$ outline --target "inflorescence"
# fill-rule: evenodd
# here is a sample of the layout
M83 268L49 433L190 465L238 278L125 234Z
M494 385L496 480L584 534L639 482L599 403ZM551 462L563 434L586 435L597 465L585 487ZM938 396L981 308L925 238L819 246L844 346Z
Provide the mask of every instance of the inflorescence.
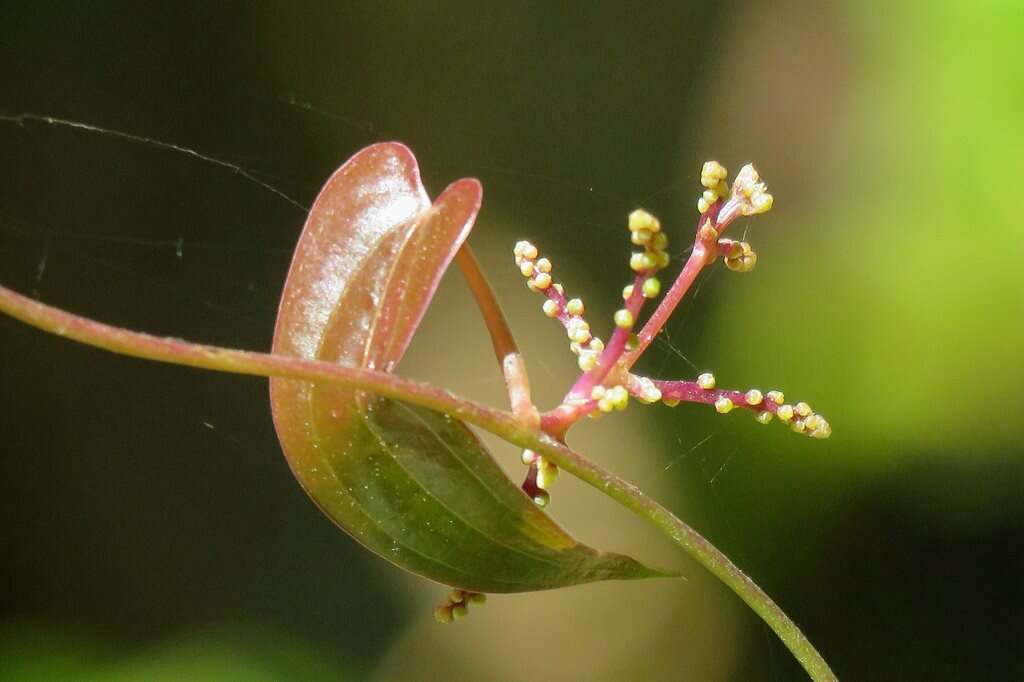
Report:
M473 605L483 605L486 601L486 594L471 592L459 589L453 589L447 596L444 603L436 608L434 614L437 621L441 623L447 623L461 619L468 615L468 606Z
M656 274L669 265L668 238L657 218L641 208L630 213L627 224L634 250L628 262L634 279L622 289L623 305L613 315L613 329L606 343L595 335L584 316L585 308L582 298L566 298L563 285L553 279L551 262L529 241L519 241L514 248L515 261L530 290L544 294L543 313L563 324L571 350L576 356L581 375L558 407L542 416L542 429L561 440L569 427L583 416L596 416L626 409L631 397L647 404L659 402L672 407L682 402L706 403L723 415L737 408L749 409L759 423L766 424L776 418L796 432L820 439L831 436L831 425L805 402L787 403L782 391L751 389L745 391L719 389L713 373L704 372L693 380L660 380L637 375L629 370L658 333L701 269L722 257L729 271L751 272L758 261L749 243L721 237L730 224L742 216L753 216L770 210L774 199L752 164L743 166L730 185L726 183L727 171L719 162L709 160L701 169L702 194L697 202L699 217L692 250L680 274L638 335L634 330L645 302L662 296L662 285ZM522 488L542 507L550 501L549 489L558 476L557 466L527 449L521 459L530 468Z
M584 416L596 417L628 408L631 397L645 404L662 403L673 408L681 402L705 403L724 415L738 408L750 410L761 425L777 419L795 431L820 440L831 436L831 425L805 402L787 403L782 391L751 388L745 391L720 389L712 372L704 372L692 380L661 380L634 374L630 369L654 339L702 269L722 257L729 271L750 273L758 259L750 244L721 236L738 217L761 214L771 209L774 199L752 165L744 165L729 186L726 169L716 161L708 161L701 169L702 194L697 202L699 217L690 255L670 288L664 293L657 274L669 265L668 238L657 218L641 208L629 213L627 226L634 249L628 261L634 277L622 290L623 305L612 315L613 326L606 342L593 334L582 297L567 298L562 284L554 280L552 263L532 242L520 241L514 245L515 262L529 289L543 295L542 313L563 325L571 352L575 355L581 373L558 407L540 416L541 430L564 443L566 430ZM541 508L550 504L550 489L560 474L557 465L530 449L522 450L522 463L529 468L522 488ZM484 603L484 595L455 589L435 611L436 620L445 624L466 617L469 605ZM639 332L635 330L645 302L662 298Z

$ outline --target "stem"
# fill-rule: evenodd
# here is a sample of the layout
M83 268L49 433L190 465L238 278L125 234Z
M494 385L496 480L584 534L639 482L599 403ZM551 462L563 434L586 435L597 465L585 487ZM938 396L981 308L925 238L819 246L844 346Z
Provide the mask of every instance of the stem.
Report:
M310 381L330 381L447 413L480 427L516 445L533 450L632 511L659 529L735 592L773 630L815 681L837 680L824 660L800 630L758 586L705 538L635 486L607 471L543 432L524 428L512 414L462 398L442 389L382 372L324 362L195 344L177 339L156 337L111 326L48 306L0 286L0 311L42 330L120 354L183 365L239 374L282 377Z
M601 384L615 367L622 356L633 327L624 328L616 326L610 338L595 367L578 378L563 400L565 402L589 398L593 388ZM644 272L635 276L632 284L633 289L631 294L625 303L624 307L636 320L645 301L642 292L642 284L648 276L652 276L653 272Z
M736 216L723 216L721 211L723 204L720 199L713 204L699 217L693 247L683 269L670 289L638 335L638 345L636 349L625 354L623 362L626 371L632 367L661 330L702 269L714 260L716 254L717 240Z
M647 496L637 487L610 473L551 437L531 434L522 443L566 471L594 487L661 530L710 572L729 587L770 627L801 664L813 681L833 681L838 679L825 661L799 628L761 588L708 540L657 502Z
M708 252L702 241L697 240L683 269L661 302L652 314L638 335L638 344L635 349L626 353L624 360L627 369L633 366L660 331L687 292L702 269L707 264Z
M527 428L536 428L540 422L540 415L532 400L529 380L525 364L510 328L493 291L468 243L463 243L456 255L456 260L483 316L491 338L493 348L504 378L512 411Z
M751 409L756 412L767 411L774 414L778 411L779 405L772 401L765 398L756 405L752 405L747 402L746 391L714 388L710 389L701 388L695 381L679 380L664 380L652 379L652 383L660 390L664 399L674 400L712 405L720 398L729 398L735 407ZM641 379L638 375L631 375Z
M515 339L493 291L468 243L463 243L456 255L455 260L463 274L468 285L482 314L491 338L493 349L500 365L508 355L519 353Z
M245 375L289 378L310 381L329 381L444 412L475 423L487 417L491 423L505 423L518 429L518 424L510 414L453 394L438 387L383 372L333 363L191 343L180 339L159 337L111 326L48 306L0 286L0 311L42 330L114 353L174 364Z
M563 403L551 410L541 415L541 430L550 435L560 440L564 440L565 435L570 428L583 417L597 410L597 400L589 399L585 401L570 403Z

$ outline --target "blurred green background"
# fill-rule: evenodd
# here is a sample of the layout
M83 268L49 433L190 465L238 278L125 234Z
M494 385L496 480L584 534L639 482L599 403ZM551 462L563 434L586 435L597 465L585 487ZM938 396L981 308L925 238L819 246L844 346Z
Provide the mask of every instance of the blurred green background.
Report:
M1017 183L1024 172L1024 11L1019 1L890 3L728 2L650 5L525 3L3 3L0 7L0 114L35 112L170 142L231 162L307 206L333 168L369 142L397 138L414 148L432 194L462 175L483 180L486 203L472 240L518 329L540 397L550 406L572 377L572 358L511 266L510 244L529 236L552 258L564 283L607 321L627 275L625 214L640 204L659 215L679 246L692 235L701 161L716 157L732 170L753 159L777 198L773 211L746 226L761 260L753 274L707 273L641 367L664 378L713 369L723 386L780 388L829 416L835 435L822 443L696 406L639 409L580 428L572 443L670 505L748 571L805 630L843 680L1024 680L1024 467L1021 407L1024 294ZM803 674L770 632L738 600L626 513L571 480L558 483L551 513L588 543L686 567L689 582L594 585L552 593L494 598L462 625L441 628L429 615L442 590L401 573L342 535L304 498L280 455L269 416L265 382L124 359L50 337L0 318L0 478L3 482L0 679L799 680ZM268 349L277 297L304 214L277 195L224 168L150 145L30 122L0 124L0 275L4 284L70 310L128 327L243 348ZM499 403L503 393L482 327L457 276L448 278L402 371ZM494 448L514 474L515 452Z

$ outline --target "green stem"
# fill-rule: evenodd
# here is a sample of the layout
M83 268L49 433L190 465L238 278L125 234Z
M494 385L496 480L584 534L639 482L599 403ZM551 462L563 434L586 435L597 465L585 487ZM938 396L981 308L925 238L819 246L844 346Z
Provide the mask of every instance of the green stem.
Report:
M487 430L516 445L534 450L659 528L748 604L779 637L815 681L837 680L828 665L800 630L768 595L705 538L635 486L605 470L543 432L525 428L512 414L460 397L440 388L381 372L323 362L190 343L179 339L157 337L111 326L48 306L0 286L0 311L37 328L115 353L176 364L247 375L284 377L306 381L330 381L447 413Z
M698 532L651 498L647 497L638 487L616 476L554 439L543 434L529 434L529 436L513 442L533 450L645 519L667 535L710 572L729 587L773 630L804 668L813 681L837 680L826 662L799 628L761 588L726 556ZM477 424L491 430L485 423Z
M112 326L72 314L41 303L0 286L0 311L39 329L114 353L174 364L237 374L333 382L386 397L413 403L475 423L485 419L492 423L517 424L512 415L454 394L438 387L383 372L326 362L191 343L180 339L155 336Z

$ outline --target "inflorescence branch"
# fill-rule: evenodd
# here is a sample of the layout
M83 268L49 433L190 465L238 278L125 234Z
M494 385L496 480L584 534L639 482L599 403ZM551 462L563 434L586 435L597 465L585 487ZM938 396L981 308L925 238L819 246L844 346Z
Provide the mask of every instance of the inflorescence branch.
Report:
M669 264L668 239L657 218L640 208L630 213L628 222L631 243L643 249L632 252L629 263L634 278L623 290L623 305L613 315L614 328L606 343L594 335L585 317L582 298L566 299L563 285L553 280L551 260L541 256L535 244L520 240L514 247L515 262L531 290L544 294L543 313L563 324L581 373L559 406L541 416L541 429L562 443L569 428L581 418L626 409L631 396L646 404L661 402L672 407L683 401L710 404L722 415L737 407L751 410L761 424L777 418L797 432L824 439L831 435L831 426L805 402L787 404L781 391L719 390L711 372L701 374L695 381L651 379L629 372L665 324L704 267L722 257L729 271L750 272L757 264L757 255L748 243L721 236L738 217L762 214L771 208L774 200L752 164L743 165L730 187L726 182L727 170L715 160L702 166L701 181L704 189L697 203L699 217L690 255L673 284L638 334L633 331L646 301L661 295L661 281L655 276ZM548 490L557 477L558 467L528 449L521 456L529 469L522 488L542 507L550 501Z

